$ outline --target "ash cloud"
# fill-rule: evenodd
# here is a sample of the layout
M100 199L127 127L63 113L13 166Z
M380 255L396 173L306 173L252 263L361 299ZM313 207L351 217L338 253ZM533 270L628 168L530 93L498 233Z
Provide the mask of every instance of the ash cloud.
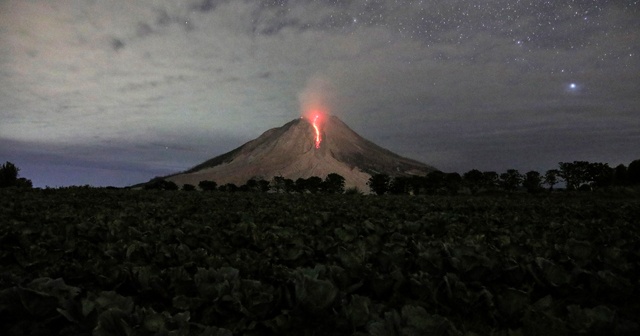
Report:
M332 82L327 78L323 76L314 76L309 79L303 91L299 93L298 98L302 115L307 118L312 118L315 114L327 115L332 114L335 106L336 96L336 89Z

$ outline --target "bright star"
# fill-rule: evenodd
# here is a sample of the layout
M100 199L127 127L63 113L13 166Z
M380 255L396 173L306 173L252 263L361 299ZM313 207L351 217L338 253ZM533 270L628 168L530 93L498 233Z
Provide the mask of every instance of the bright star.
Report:
M571 83L566 84L565 88L565 92L572 93L577 93L581 91L582 91L582 86L575 82L571 82Z

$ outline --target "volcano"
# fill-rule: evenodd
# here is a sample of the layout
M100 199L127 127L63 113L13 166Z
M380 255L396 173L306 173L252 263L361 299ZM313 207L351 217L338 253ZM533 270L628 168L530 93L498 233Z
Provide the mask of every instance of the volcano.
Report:
M315 121L302 118L293 120L280 127L269 129L257 138L229 152L206 161L184 172L163 178L179 185L189 184L196 185L202 180L213 180L219 184L233 183L240 186L250 179L271 180L275 175L294 180L314 176L324 178L331 173L336 173L344 177L346 187L356 187L365 193L369 190L367 182L371 175L382 173L392 176L425 175L435 170L432 166L398 155L365 139L352 130L336 116L327 116L319 129Z

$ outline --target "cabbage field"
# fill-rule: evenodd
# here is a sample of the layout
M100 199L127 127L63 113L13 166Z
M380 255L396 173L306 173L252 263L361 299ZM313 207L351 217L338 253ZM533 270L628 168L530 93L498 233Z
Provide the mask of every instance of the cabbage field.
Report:
M457 335L640 335L640 199L593 193L571 194L464 196L380 196L115 190L94 188L30 189L0 189L0 332L4 335Z

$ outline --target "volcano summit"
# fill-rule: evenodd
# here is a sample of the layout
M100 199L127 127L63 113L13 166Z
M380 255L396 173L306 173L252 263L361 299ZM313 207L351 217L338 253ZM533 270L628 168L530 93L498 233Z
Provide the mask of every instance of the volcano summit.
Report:
M209 180L222 184L231 183L242 185L250 179L258 179L270 180L275 176L280 176L294 180L314 176L323 178L332 173L336 173L344 177L346 187L356 187L365 192L369 190L366 184L371 175L381 173L391 176L416 175L425 175L437 169L420 162L400 156L361 137L335 116L329 116L319 119L311 119L301 118L293 120L280 127L268 130L257 138L229 152L206 161L184 172L169 176L164 179L180 185L187 184L197 185L200 181Z

